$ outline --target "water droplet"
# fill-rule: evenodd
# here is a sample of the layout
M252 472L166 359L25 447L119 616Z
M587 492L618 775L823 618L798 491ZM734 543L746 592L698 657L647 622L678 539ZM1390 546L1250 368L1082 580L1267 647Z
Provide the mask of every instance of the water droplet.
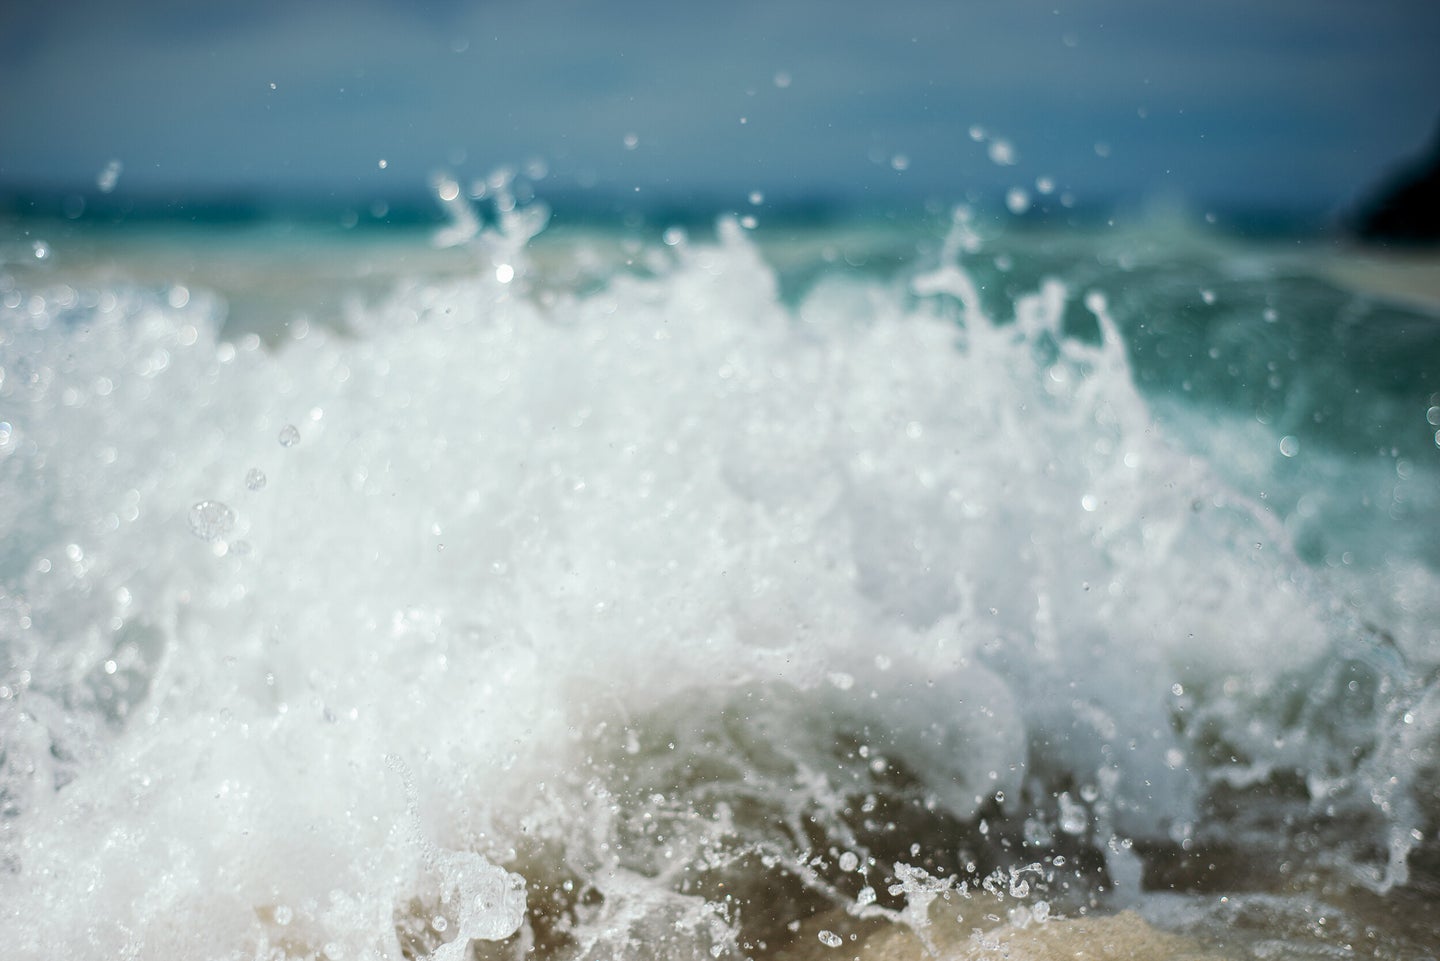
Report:
M100 173L97 177L97 186L102 193L108 193L114 190L122 170L122 163L117 159L112 159Z
M1427 411L1427 422L1433 426L1440 426L1440 406L1432 406Z
M252 491L260 491L267 485L267 478L263 471L257 468L252 468L247 473L245 479L245 484L248 489Z
M229 532L234 525L235 515L229 507L221 502L205 500L193 505L189 513L189 525L192 532L204 541L216 541Z
M281 446L289 448L294 446L300 442L300 433L294 425L287 424L279 430L278 439Z
M1058 798L1060 813L1059 826L1064 833L1072 835L1082 834L1088 828L1088 813L1082 805L1071 798L1068 793L1061 793Z
M1287 435L1280 440L1279 445L1279 450L1282 455L1286 457L1293 457L1297 455L1299 450L1299 441L1294 435Z
M280 905L274 911L274 919L276 923L282 926L288 925L293 919L293 912L291 908L285 905Z
M1006 193L1006 206L1013 214L1018 215L1022 214L1028 210L1031 202L1028 192L1018 187L1013 187Z
M639 141L637 135L633 133L626 133L623 138L623 144L626 150L635 150L638 146Z
M441 933L446 931L448 927L448 919L441 915L437 915L432 920L431 925L434 930Z
M1034 818L1027 818L1023 825L1023 836L1027 844L1037 847L1047 845L1054 839L1048 825L1044 821Z
M750 193L748 197L749 202L753 205L759 205L763 203L764 199L763 193L757 190Z
M782 71L775 74L773 80L774 84L777 88L784 89L788 88L792 82L792 78L789 73Z
M839 859L839 866L842 871L849 872L853 872L858 868L859 860L857 856L852 852L847 851L842 853Z
M495 275L498 282L502 284L507 284L511 282L515 275L515 269L509 264L499 264L495 269Z
M827 946L833 948L841 946L844 943L840 936L827 929L819 932L818 939Z

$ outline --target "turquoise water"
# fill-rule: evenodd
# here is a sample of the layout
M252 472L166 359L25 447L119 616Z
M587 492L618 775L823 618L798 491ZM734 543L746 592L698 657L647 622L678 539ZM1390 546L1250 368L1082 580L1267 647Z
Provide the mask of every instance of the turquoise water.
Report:
M999 891L1012 926L1131 909L1228 957L1417 957L1435 953L1440 701L1440 317L1433 266L1343 249L1315 234L1251 241L1178 217L1048 228L965 208L824 221L769 216L762 202L719 221L553 219L501 190L492 205L453 203L450 228L14 223L0 241L0 921L12 957L320 958L481 957L796 957L922 919L938 889Z

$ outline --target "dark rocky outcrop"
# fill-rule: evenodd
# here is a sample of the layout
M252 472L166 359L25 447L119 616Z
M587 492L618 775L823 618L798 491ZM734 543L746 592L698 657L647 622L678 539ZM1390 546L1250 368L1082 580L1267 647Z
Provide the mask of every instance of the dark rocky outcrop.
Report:
M1436 134L1424 155L1395 173L1361 203L1351 222L1352 231L1362 240L1411 244L1440 244L1440 129Z

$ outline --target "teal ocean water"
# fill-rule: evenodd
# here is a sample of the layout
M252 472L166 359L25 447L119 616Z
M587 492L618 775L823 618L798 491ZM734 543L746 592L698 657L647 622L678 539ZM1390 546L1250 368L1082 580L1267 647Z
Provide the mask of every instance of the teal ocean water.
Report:
M769 211L762 198L727 215L570 216L494 182L473 204L442 183L444 226L378 224L9 221L0 240L0 943L20 959L888 958L906 930L949 957L1070 957L1005 940L1058 931L1103 958L1106 918L1150 931L1150 957L1421 959L1440 948L1440 282L1435 261L1356 250L1316 232L1251 234L1181 213L1050 222L965 207L825 218Z

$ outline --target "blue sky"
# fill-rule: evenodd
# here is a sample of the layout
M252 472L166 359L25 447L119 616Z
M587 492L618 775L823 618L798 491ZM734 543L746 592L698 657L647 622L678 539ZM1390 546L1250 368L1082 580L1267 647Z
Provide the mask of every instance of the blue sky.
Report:
M1048 177L1080 199L1179 197L1201 202L1337 207L1425 144L1440 121L1440 3L1313 0L1166 2L983 0L946 4L910 0L708 4L620 2L406 3L363 0L102 3L59 0L50 6L6 4L0 15L0 184L58 185L91 191L110 160L123 165L116 191L309 190L361 197L414 192L440 169L470 179L498 166L542 159L559 187L586 186L617 195L742 197L755 189L782 201L816 195L959 198L968 190L994 191ZM1000 139L1011 147L1013 165L993 161Z

